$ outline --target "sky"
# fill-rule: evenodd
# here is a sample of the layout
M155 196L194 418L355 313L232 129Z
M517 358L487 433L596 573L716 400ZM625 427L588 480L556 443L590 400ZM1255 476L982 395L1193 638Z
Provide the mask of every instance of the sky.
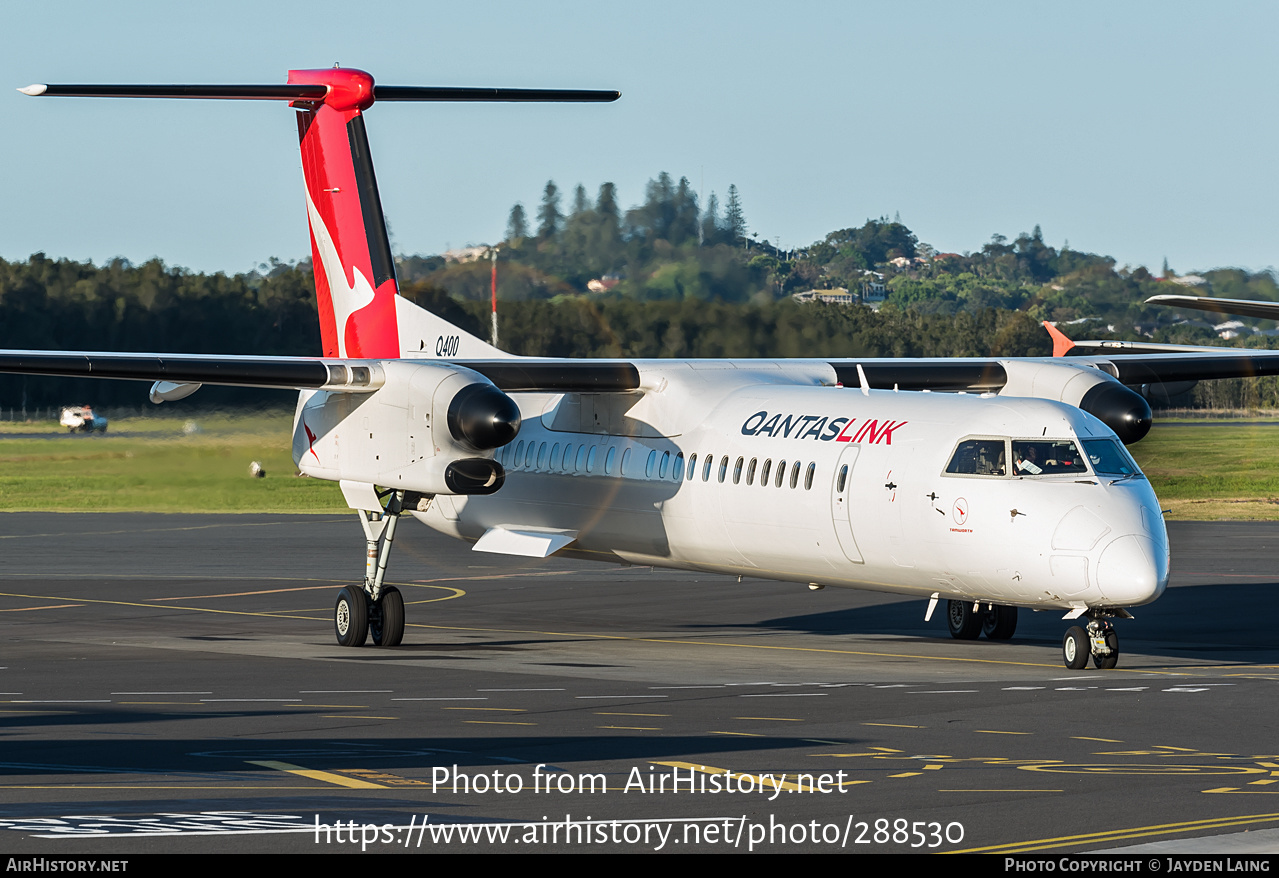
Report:
M29 98L13 89L33 82L283 83L289 68L356 66L386 84L620 89L622 100L610 105L379 104L366 120L394 251L421 255L501 239L514 202L534 213L547 179L556 181L567 205L578 182L594 197L601 182L614 182L624 208L641 202L647 181L665 171L724 203L729 184L737 185L750 231L792 249L877 216L899 217L923 240L944 253L977 250L995 234L1012 237L1039 224L1049 244L1111 255L1121 264L1159 269L1165 258L1179 274L1228 265L1260 270L1279 264L1275 34L1279 32L1279 5L1272 2L874 3L580 2L216 2L205 4L48 1L6 5L0 62L2 92L0 258L25 259L34 252L73 259L159 259L198 271L246 272L270 257L294 261L310 254L294 114L281 103Z

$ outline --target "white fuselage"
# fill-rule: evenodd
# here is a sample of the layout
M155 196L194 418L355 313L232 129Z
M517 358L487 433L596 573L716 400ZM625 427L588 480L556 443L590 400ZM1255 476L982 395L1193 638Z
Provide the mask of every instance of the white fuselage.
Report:
M475 541L494 529L544 531L572 539L563 553L609 560L1038 608L1126 607L1153 601L1168 583L1168 540L1158 503L1146 478L1099 474L1086 462L1070 474L1019 476L1009 460L997 476L946 472L962 441L975 437L1015 449L1015 440L1118 440L1101 422L1069 405L1027 398L873 390L791 383L808 363L742 365L648 361L642 394L513 394L525 418L517 440L496 453L508 476L493 496L439 496L419 518L438 531Z

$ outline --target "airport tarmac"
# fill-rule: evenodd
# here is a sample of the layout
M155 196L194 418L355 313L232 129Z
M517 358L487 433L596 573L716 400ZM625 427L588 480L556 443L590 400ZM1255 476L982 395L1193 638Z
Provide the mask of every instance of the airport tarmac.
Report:
M407 520L397 536L388 579L404 590L409 624L401 648L341 649L334 641L331 611L338 586L363 577L364 541L355 516L75 514L0 515L0 852L56 855L161 852L692 851L961 851L1059 853L1176 844L1178 851L1244 851L1251 832L1279 829L1279 634L1279 523L1172 523L1173 587L1118 626L1122 657L1115 671L1066 671L1060 659L1060 615L1024 612L1011 643L953 641L939 612L925 624L925 603L870 593L558 559L538 561L480 554Z

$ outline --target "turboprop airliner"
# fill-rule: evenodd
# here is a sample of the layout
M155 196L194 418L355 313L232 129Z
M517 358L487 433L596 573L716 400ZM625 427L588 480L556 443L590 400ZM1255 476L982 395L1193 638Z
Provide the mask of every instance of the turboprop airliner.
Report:
M298 389L292 452L302 473L337 482L365 531L366 579L339 590L334 609L335 636L342 646L397 646L404 634L404 598L384 580L396 529L405 514L482 551L534 557L561 555L897 593L926 600L928 619L943 599L949 633L960 639L1013 637L1019 609L1059 611L1075 623L1063 635L1062 656L1068 668L1115 668L1120 652L1113 620L1159 597L1168 582L1169 546L1160 505L1125 445L1140 440L1151 427L1151 407L1132 386L1279 372L1279 359L1262 352L1210 351L1019 359L557 360L513 357L399 296L363 115L378 101L613 101L618 92L385 86L358 69L291 70L286 85L34 85L20 90L31 96L253 99L287 101L297 115L323 352L315 358L72 352L0 351L0 372L148 380L152 402L181 399L208 384Z

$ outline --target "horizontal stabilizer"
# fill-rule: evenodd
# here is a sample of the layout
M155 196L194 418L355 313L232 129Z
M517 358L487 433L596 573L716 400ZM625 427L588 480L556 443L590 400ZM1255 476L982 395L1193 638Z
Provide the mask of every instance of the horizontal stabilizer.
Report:
M299 84L193 85L172 84L168 85L142 84L35 84L17 90L31 96L166 98L171 99L216 99L314 101L322 100L328 92L328 86Z
M329 86L317 84L225 84L219 85L157 84L34 84L17 90L30 96L153 98L186 99L274 100L316 102L324 100L330 91ZM612 102L620 98L620 92L612 90L490 88L460 87L399 86L373 86L374 101L458 102Z
M406 86L374 86L374 100L383 101L477 102L612 102L620 98L620 91L609 90L539 89Z

